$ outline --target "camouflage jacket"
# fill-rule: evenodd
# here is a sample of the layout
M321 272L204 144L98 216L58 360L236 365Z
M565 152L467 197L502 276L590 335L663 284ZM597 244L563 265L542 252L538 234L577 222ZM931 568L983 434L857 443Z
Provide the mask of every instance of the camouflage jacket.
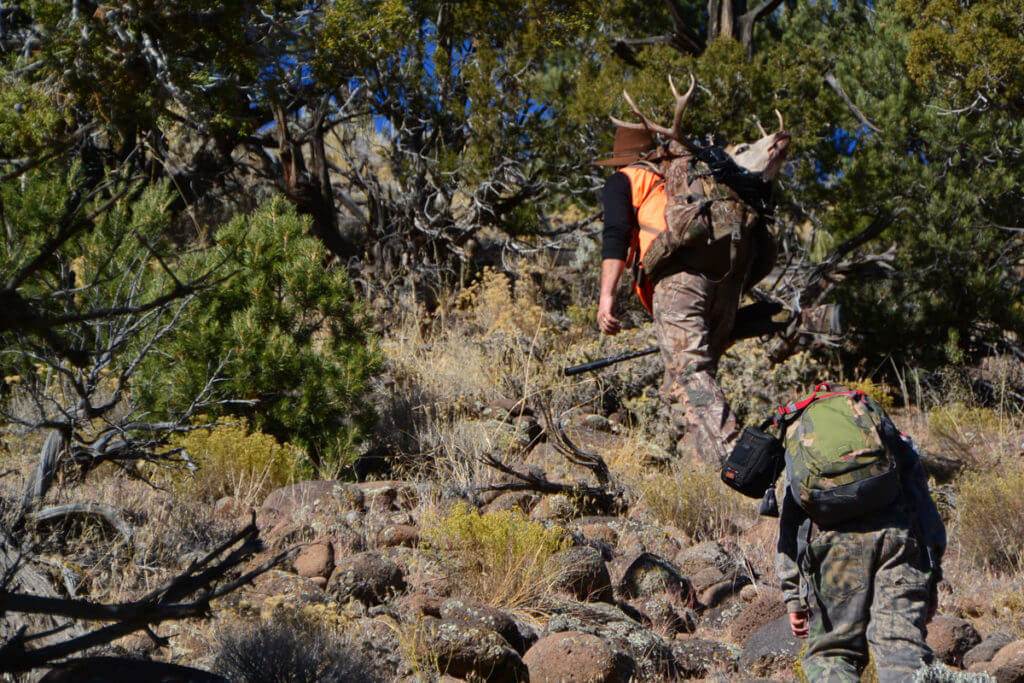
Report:
M947 541L945 528L937 508L929 492L926 475L913 441L907 437L901 437L893 449L899 470L903 494L893 505L904 507L916 526L915 530L929 557L933 582L937 583L942 577L941 563ZM781 506L780 525L776 557L776 570L785 603L789 612L807 610L808 587L798 568L812 533L812 522L791 493L787 473L784 489L786 493Z

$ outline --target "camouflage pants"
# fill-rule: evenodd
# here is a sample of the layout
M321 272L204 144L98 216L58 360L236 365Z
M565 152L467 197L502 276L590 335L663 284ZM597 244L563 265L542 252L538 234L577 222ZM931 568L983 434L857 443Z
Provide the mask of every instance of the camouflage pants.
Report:
M916 670L931 663L933 655L924 638L930 575L925 554L909 529L903 513L894 513L895 526L865 524L859 529L849 523L840 530L819 531L808 546L802 573L810 585L811 611L809 640L802 663L803 669L810 681L860 681L860 672L866 667L870 647L880 683L912 680Z
M684 433L690 445L704 461L720 464L731 450L739 432L737 421L715 376L719 359L730 344L740 293L738 285L716 284L704 276L683 271L659 280L654 289L652 306L656 332L665 368L661 392L663 400L668 404L673 422L680 433Z

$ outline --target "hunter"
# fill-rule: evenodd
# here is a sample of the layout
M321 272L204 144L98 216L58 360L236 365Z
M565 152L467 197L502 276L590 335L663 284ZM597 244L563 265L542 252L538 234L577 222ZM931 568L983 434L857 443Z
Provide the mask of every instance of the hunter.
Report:
M594 163L617 169L605 182L603 194L604 221L600 289L597 323L602 333L614 335L622 328L616 313L616 290L627 263L633 267L636 292L652 316L665 370L660 392L668 406L678 437L678 454L696 453L703 460L717 464L723 463L739 434L738 422L716 378L719 357L738 339L796 329L805 333L837 334L839 322L835 305L809 309L798 316L771 302L758 302L738 309L742 295L770 272L775 260L775 241L768 229L770 208L749 221L738 241L735 236L715 239L715 226L709 224L726 202L709 201L708 165L690 154L697 148L679 133L679 121L693 88L681 97L672 86L677 102L673 129L663 128L646 119L626 97L644 124L628 124L617 120L612 156ZM754 204L770 207L771 182L785 159L790 140L780 117L780 130L753 143L711 149L720 168L727 165L754 180ZM680 211L690 223L685 232L710 235L704 244L676 249L655 272L642 272L646 254L666 228L666 208ZM685 145L658 146L649 132L653 130Z

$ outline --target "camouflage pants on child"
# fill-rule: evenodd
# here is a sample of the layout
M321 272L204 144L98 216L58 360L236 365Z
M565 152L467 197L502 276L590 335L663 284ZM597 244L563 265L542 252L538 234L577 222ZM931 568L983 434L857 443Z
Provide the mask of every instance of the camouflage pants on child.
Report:
M928 606L930 573L926 556L909 527L905 511L896 510L882 514L889 519L878 518L848 523L836 530L818 531L808 546L801 573L809 585L811 612L809 638L802 665L804 671L810 681L858 681L871 651L880 683L912 680L916 670L930 663L933 655L925 640L925 625Z
M661 394L669 407L673 421L678 431L685 434L689 444L703 460L719 465L727 456L739 434L737 421L715 376L720 357L729 346L740 296L739 283L719 284L704 276L684 271L664 277L655 285L652 306L656 332L665 368Z

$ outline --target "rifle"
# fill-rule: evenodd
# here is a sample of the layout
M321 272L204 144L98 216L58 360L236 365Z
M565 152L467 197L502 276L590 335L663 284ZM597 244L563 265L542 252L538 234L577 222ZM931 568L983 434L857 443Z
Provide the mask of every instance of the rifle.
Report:
M599 369L620 362L655 353L660 350L658 346L654 346L646 349L629 352L616 356L604 358L578 365L564 368L562 373L566 376L571 376L585 372Z

